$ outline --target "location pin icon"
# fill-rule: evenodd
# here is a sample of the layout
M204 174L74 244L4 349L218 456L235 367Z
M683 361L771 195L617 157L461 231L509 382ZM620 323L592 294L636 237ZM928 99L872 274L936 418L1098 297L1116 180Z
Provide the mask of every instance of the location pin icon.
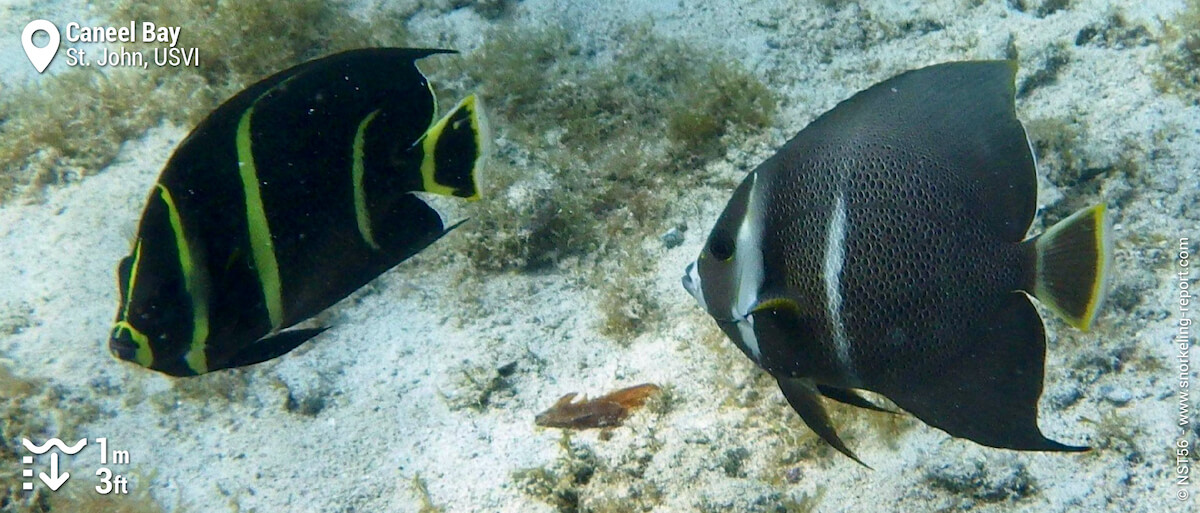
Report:
M42 73L48 66L59 49L60 39L60 33L54 24L46 20L33 20L25 26L22 35L22 42L25 53L38 72ZM39 48L33 43L33 35L39 31L45 31L49 37L49 45Z

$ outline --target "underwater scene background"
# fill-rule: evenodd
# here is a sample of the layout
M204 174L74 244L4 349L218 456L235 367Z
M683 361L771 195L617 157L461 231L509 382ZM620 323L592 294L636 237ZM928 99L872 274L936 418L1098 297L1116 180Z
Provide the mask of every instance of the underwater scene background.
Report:
M1195 289L1200 189L1200 1L978 0L890 1L772 0L742 2L505 0L50 2L14 0L0 6L0 512L309 511L713 512L988 511L1197 511L1194 445L1200 437L1188 385L1197 383L1185 291ZM791 409L771 378L740 352L679 284L737 183L805 125L856 92L906 70L968 58L1018 61L1016 106L1038 161L1039 199L1033 235L1085 206L1107 201L1115 240L1110 293L1094 327L1085 334L1042 310L1048 340L1039 424L1048 438L1092 449L1083 453L1013 452L954 438L913 418L828 403L833 422L869 470L824 444ZM491 153L480 174L481 200L450 205L466 223L309 322L332 328L279 359L190 378L172 378L111 357L107 344L118 299L117 262L129 253L148 194L175 147L206 114L235 93L278 70L338 51L370 45L458 49L419 61L446 111L470 92L481 96L491 129ZM163 44L67 42L43 74L31 67L20 45L22 28L32 20L123 27L132 21L179 27L178 48L197 48L199 66L70 67L67 50L119 48L150 54ZM660 387L618 427L582 430L537 426L534 418L571 392L594 398L645 382ZM23 438L38 444L52 438L90 441L78 454L29 457ZM94 488L117 474L128 480L126 493L98 494ZM56 492L35 476L52 468L71 476Z

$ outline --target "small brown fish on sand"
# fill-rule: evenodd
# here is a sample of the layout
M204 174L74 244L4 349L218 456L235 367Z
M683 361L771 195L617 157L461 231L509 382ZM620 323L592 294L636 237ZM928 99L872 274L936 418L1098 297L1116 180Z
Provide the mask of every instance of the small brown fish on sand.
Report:
M620 426L632 410L642 406L653 395L661 391L659 386L647 383L618 390L597 398L589 400L585 396L577 402L572 401L579 394L572 392L563 396L551 407L535 417L535 422L538 426L575 429L602 428Z

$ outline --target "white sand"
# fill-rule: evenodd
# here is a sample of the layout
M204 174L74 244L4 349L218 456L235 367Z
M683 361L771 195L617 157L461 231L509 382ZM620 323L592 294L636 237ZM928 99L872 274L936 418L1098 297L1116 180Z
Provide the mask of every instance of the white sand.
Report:
M907 1L830 10L813 1L693 2L525 0L504 24L562 23L602 50L616 26L653 19L655 31L734 55L785 99L769 138L747 142L713 165L715 172L738 177L817 115L852 93L903 70L948 60L1003 57L1010 35L1021 54L1024 78L1048 46L1062 41L1071 60L1055 81L1017 102L1023 120L1073 116L1088 126L1077 151L1094 163L1111 163L1129 143L1143 147L1140 182L1101 177L1098 198L1120 198L1115 286L1131 287L1140 296L1128 312L1109 306L1094 333L1080 334L1051 319L1041 426L1049 437L1071 443L1096 443L1099 419L1114 411L1127 418L1137 458L1124 445L1080 455L1016 453L977 446L916 422L891 445L868 424L841 426L850 443L874 471L824 449L794 463L800 479L789 484L773 461L777 454L813 440L773 387L728 343L718 352L699 342L717 330L678 284L684 265L693 258L730 191L680 191L675 201L691 206L685 244L670 251L651 238L658 265L652 293L663 307L664 321L624 347L598 333L597 290L580 271L498 275L470 294L457 285L460 266L441 244L405 263L326 315L335 328L284 358L213 381L249 381L244 398L178 399L169 379L111 359L104 345L117 300L113 269L128 248L146 193L186 127L158 127L126 145L113 166L79 183L50 191L44 203L0 206L0 310L30 313L34 324L16 334L0 334L0 353L14 361L17 375L50 379L66 402L91 402L100 409L92 419L65 419L77 431L57 434L64 439L107 437L113 447L130 450L136 481L164 505L195 511L416 511L422 506L411 478L421 476L435 505L450 511L555 511L519 489L511 474L517 469L550 466L563 457L559 431L535 428L532 417L569 391L596 394L647 381L674 387L680 403L664 416L641 411L603 442L595 431L576 434L572 443L592 450L600 468L582 491L585 505L595 505L596 497L652 489L662 494L653 511L774 511L781 498L820 494L818 512L967 510L990 511L1195 511L1196 502L1176 502L1170 451L1176 438L1173 358L1174 306L1171 247L1182 236L1198 237L1195 212L1200 163L1200 109L1154 90L1155 46L1120 49L1073 45L1076 32L1115 9L1154 32L1182 3L1074 1L1069 8L1043 18L1013 10L1003 2ZM412 23L415 39L468 51L481 43L487 21L464 9L447 13L420 13ZM928 475L958 475L969 489L973 462L981 462L979 489L1004 489L1002 474L1018 469L1036 484L1026 497L985 502L931 486ZM464 373L517 361L517 371L482 411L462 407ZM39 9L18 1L0 14L2 74L25 73L8 36ZM944 29L860 40L845 29L868 12L875 31L904 20L933 20ZM1128 363L1117 372L1070 372L1071 365L1088 355L1100 358L1127 347ZM288 389L295 398L320 397L326 403L315 417L285 410ZM86 486L96 465L79 458L66 464L75 473L70 486ZM737 478L725 471L726 454L741 447L749 454ZM1101 386L1127 388L1133 399L1123 407L1103 399ZM748 393L763 394L760 406L743 408L724 400ZM1043 204L1081 191L1055 190L1044 179ZM1074 389L1083 397L1062 409L1047 404ZM86 11L63 2L52 6L60 19ZM1155 248L1133 234L1163 236L1165 245ZM830 38L844 43L821 58ZM838 418L867 418L855 411Z

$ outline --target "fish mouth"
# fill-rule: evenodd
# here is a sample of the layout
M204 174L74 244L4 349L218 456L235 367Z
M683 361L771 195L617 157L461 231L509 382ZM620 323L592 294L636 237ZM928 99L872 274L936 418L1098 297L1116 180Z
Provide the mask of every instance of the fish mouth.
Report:
M698 274L696 262L692 262L685 268L685 272L681 279L682 285L687 291L697 302L702 309L708 311L706 303L704 299L700 278Z
M109 348L111 353L118 358L131 361L135 359L137 349L137 345L132 339L128 331L121 326L115 326L109 339Z
M685 268L685 272L681 279L682 285L696 301L700 307L718 322L721 322L734 324L747 321L746 316L740 317L732 315L719 315L709 309L705 300L701 280L698 274L697 264L693 261Z

